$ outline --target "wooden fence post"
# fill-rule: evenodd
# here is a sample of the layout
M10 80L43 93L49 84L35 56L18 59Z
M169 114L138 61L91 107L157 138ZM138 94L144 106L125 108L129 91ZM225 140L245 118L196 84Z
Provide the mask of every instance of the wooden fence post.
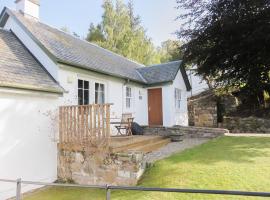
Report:
M73 144L80 145L86 142L90 143L94 145L101 141L109 140L110 134L110 104L91 104L93 105L63 106L59 107L59 140L60 146L67 146L68 144L75 145Z

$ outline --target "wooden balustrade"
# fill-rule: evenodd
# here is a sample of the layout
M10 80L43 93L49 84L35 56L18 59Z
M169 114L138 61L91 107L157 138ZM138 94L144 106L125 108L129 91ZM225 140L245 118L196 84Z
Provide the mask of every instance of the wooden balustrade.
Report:
M68 144L79 145L97 145L104 141L108 141L110 134L110 108L111 104L95 104L91 105L69 106L61 106L59 109L59 144L63 146Z

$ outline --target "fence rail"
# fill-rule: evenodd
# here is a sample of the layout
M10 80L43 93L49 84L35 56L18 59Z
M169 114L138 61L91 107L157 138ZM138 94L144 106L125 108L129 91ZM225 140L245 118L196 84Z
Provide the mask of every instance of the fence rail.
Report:
M20 179L14 180L0 179L0 182L12 183L16 184L16 200L22 200L21 188L21 184L32 185L48 186L61 187L85 188L99 189L103 189L106 190L106 200L111 200L111 190L123 190L136 191L157 192L179 193L204 194L223 195L243 196L264 197L270 197L270 192L254 192L242 191L220 190L214 190L192 189L186 189L170 188L166 188L144 187L137 187L121 186L99 185L85 185L69 184L49 183L39 182L27 181L23 181Z
M100 141L108 139L110 136L110 106L113 104L94 104L90 105L70 106L61 106L59 109L59 145L68 144L80 144L88 142L94 144Z

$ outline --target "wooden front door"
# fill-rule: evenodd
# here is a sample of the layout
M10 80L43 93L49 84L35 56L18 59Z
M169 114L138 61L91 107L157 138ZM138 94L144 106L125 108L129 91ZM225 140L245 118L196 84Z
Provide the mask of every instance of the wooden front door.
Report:
M156 89L148 89L148 116L149 126L158 125L163 125L163 119L162 102L162 88L158 88Z

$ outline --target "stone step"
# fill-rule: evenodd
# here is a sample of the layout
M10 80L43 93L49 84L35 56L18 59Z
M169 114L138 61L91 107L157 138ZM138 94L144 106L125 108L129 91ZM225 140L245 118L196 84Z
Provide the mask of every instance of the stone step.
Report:
M132 150L138 151L141 151L145 153L148 153L156 150L159 149L164 146L170 143L171 141L171 139L169 138L165 139L160 140L162 141L156 141L158 142L153 143L143 146L138 147Z
M114 148L126 146L134 145L136 146L138 144L143 143L147 141L148 142L153 142L158 141L165 138L162 136L130 136L128 137L112 137L111 140L111 144L110 146Z
M132 136L128 139L130 140L123 140L122 138L119 140L115 139L111 140L111 144L110 146L111 150L113 153L120 152L124 152L130 150L134 150L139 149L143 147L161 142L168 139L164 139L164 137L160 136Z

